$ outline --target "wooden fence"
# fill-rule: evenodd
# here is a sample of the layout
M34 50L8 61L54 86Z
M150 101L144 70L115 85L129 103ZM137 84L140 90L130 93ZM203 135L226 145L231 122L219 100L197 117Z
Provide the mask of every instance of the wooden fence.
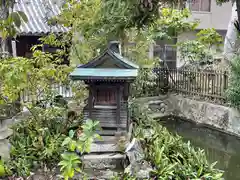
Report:
M198 96L217 99L221 100L225 100L225 92L228 87L228 73L225 71L195 71L185 70L173 69L157 68L153 70L157 75L157 80L156 84L157 86L152 94L157 95L163 91L180 93L192 96ZM52 91L54 91L54 94L63 96L65 98L72 98L73 94L72 90L70 86L66 85L52 84ZM31 95L29 91L25 90L21 95L21 102L29 102L43 99L45 96L38 96L37 98L35 94Z
M182 93L195 96L201 96L210 98L221 99L225 100L225 92L228 87L228 73L225 71L192 71L188 70L168 69L155 69L154 71L158 74L157 84L167 88L168 91L173 91L178 93Z

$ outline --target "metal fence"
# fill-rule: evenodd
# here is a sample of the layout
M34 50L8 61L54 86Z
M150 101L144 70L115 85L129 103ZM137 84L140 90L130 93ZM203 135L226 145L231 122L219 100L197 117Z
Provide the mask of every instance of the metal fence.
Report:
M169 91L177 92L178 93L182 93L190 95L194 95L206 97L218 99L225 99L225 92L228 87L228 73L225 71L192 71L188 70L168 69L155 69L154 71L157 73L158 77L157 83L158 85L163 87Z

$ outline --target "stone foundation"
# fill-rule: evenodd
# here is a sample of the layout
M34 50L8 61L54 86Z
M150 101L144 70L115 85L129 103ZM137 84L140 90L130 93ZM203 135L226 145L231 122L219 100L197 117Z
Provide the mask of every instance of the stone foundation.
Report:
M181 96L176 96L170 95L169 99L171 103L171 107L173 108L173 115L179 116L188 119L192 120L198 123L209 125L222 130L231 134L234 134L240 136L240 111L234 108L230 107L223 106L201 101L191 100L193 99L184 98Z
M240 111L237 109L231 107L227 107L222 105L218 105L211 103L203 101L194 100L189 98L186 98L180 95L167 95L169 96L164 96L144 98L139 99L141 104L144 101L147 106L152 110L152 114L153 118L159 118L165 116L172 115L181 117L187 119L191 120L197 123L208 125L228 133L235 135L240 136ZM162 108L162 107L164 107L164 112Z

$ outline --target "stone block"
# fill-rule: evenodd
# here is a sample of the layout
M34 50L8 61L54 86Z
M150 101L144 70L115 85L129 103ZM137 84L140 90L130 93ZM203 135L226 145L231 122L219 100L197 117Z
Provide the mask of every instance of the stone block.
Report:
M126 157L125 156L125 155L118 153L106 153L104 154L89 154L82 156L82 160L84 165L84 169L93 169L97 170L116 169L121 169L122 163Z
M99 153L114 152L118 152L120 151L117 145L117 142L109 144L108 143L104 144L105 143L94 143L92 144L90 150L91 148L91 153Z
M9 160L10 158L10 145L8 140L6 139L2 140L0 140L0 155L3 160Z
M2 128L0 130L0 140L3 140L7 138L13 134L13 133L12 129L10 129L6 127Z

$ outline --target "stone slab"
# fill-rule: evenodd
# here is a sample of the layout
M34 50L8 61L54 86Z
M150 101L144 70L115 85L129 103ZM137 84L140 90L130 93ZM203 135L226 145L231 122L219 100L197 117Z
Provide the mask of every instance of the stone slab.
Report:
M117 137L113 136L101 136L102 140L96 139L93 141L96 143L104 143L104 144L108 143L113 144L117 143L118 139Z
M124 161L126 157L124 154L116 153L107 153L103 154L89 154L82 156L83 166L84 164L84 169L88 169L103 170L109 169L113 170L114 169L121 169L122 167L122 162Z
M13 134L13 130L8 128L6 128L6 129L0 132L0 140L6 139L7 138Z
M2 140L0 140L0 155L2 159L6 160L10 159L10 145L8 140L6 139Z
M114 143L110 144L103 144L93 143L91 146L91 153L99 153L114 152L120 152L119 148L118 147L117 143L113 144Z

